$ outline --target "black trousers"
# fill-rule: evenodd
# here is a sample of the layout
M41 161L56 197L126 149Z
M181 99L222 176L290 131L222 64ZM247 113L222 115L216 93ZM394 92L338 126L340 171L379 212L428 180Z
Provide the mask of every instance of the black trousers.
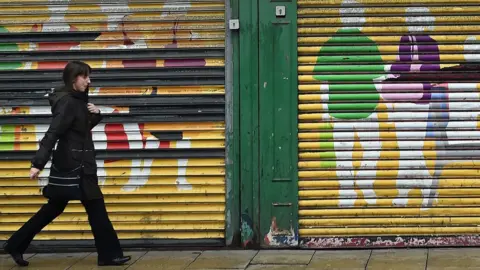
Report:
M94 238L99 260L107 260L123 256L123 253L116 233L108 216L103 197L102 199L86 200L81 202L86 210ZM57 201L49 200L47 204L43 205L40 210L25 223L18 231L13 234L7 242L12 251L16 251L23 254L26 250L33 239L40 231L62 213L67 205L69 201Z

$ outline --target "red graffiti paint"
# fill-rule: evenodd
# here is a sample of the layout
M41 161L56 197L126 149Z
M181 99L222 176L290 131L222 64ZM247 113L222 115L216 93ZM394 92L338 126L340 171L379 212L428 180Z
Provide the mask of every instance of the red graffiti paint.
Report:
M59 61L55 62L38 62L38 69L62 69L66 66L67 62Z
M145 149L146 149L147 136L146 138L145 133L144 127L145 129L145 125L144 123L140 123L138 124L140 135L141 133L142 141L142 148Z
M128 137L124 129L124 128L123 124L106 124L105 127L105 133L107 137L107 150L112 150L129 149L129 146Z
M160 141L159 148L162 149L166 148L170 148L170 142L168 141Z
M178 30L178 26L179 26L178 22L174 22L173 29L172 27L173 38L172 43L165 46L165 48L178 48L177 34Z
M123 60L122 62L124 67L127 68L141 68L152 67L156 67L156 60Z
M78 32L79 31L78 28L73 25L69 24L70 28L69 31L72 32Z
M39 32L41 28L38 24L34 24L31 29L32 32Z
M164 66L167 67L204 67L206 64L206 60L204 59L167 59L166 61L165 59Z

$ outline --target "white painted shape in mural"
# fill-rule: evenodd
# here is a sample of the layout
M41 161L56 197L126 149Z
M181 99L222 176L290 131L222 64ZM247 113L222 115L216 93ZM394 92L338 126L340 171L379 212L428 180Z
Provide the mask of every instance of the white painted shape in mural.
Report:
M38 47L37 44L38 43L33 42L29 42L29 51L36 51Z
M320 89L318 89L322 92L328 92L329 90L329 84L321 84L319 85Z
M98 149L106 149L107 147L107 136L105 130L105 125L104 123L100 123L92 129L92 139L94 142L95 148Z
M132 159L131 174L127 183L122 187L122 191L131 192L137 190L142 187L148 182L148 180L153 162L153 159Z
M381 84L380 83L388 79L392 79L397 78L401 75L392 74L390 72L389 74L381 75L380 76L373 79L371 80L374 82L378 82L375 85L376 89L378 90L381 86Z
M465 41L464 48L465 54L464 52L464 57L466 61L480 61L480 44L478 40L477 42L476 36L468 36Z
M352 180L345 180L340 185L345 184L348 186L353 186L356 179L362 179L364 184L360 190L363 194L365 201L369 204L375 204L377 199L376 194L373 188L374 178L369 173L371 172L361 169L367 167L371 167L375 168L380 156L381 143L379 139L379 129L378 122L374 121L368 122L346 122L334 124L334 130L351 130L351 132L333 132L334 142L334 149L339 149L346 150L343 155L349 160L337 160L336 173L338 179L345 179L352 178ZM360 140L368 138L376 138L372 141L359 141L364 152L368 152L373 160L367 160L363 158L358 169L354 169L353 164L354 141L355 132ZM354 189L344 189L340 186L339 194L340 198L345 197L356 197L357 195ZM354 200L346 200L339 199L339 207L350 207L354 206ZM373 113L369 118L378 119L377 114ZM368 151L368 149L379 149L375 151ZM369 130L367 131L360 131L362 130Z
M43 106L39 107L29 107L29 114L37 115L38 114L51 114L51 108L46 106Z
M177 162L178 169L176 182L176 186L178 190L192 190L192 186L187 180L186 176L186 172L188 164L188 159L178 159Z
M110 114L114 113L115 108L107 106L98 105L97 107L101 112L103 114ZM129 112L128 110L124 111L122 110L121 112L120 110L116 113L123 114L128 114Z
M160 141L158 139L152 138L148 138L146 141L145 145L145 149L158 149L160 146Z
M96 162L97 166L97 170L98 182L99 186L104 186L106 180L107 174L105 168L105 164L104 160L101 160L97 159Z
M416 124L416 129L422 130L418 132L407 132L411 127L411 123L401 121L393 122L397 131L397 142L399 150L399 168L405 168L414 165L415 169L400 169L397 174L396 185L398 194L393 200L393 204L397 206L406 206L408 202L408 193L414 188L431 186L433 182L432 178L427 169L423 151L411 151L412 147L419 148L423 148L426 135L429 105L427 104L417 104L417 106L421 111L415 112L418 120ZM400 111L409 106L409 104L394 103L395 109ZM404 135L408 136L412 139L402 140L401 139ZM420 179L412 179L412 178L422 177ZM411 164L413 159L416 164ZM397 130L404 130L401 133ZM426 201L428 198L424 198Z
M186 14L191 7L191 1L186 1L182 3L177 3L180 1L176 0L168 0L164 3L163 7L164 11L162 11L161 16L162 17L166 17L172 15L179 15Z
M136 40L134 44L132 45L128 45L127 48L130 49L147 49L148 47L145 40L141 39L140 40Z
M100 91L101 88L99 87L91 87L93 88L89 88L89 96L92 95L99 95ZM98 105L97 107L99 107ZM108 106L107 108L109 108ZM103 113L103 110L102 111Z
M176 141L176 148L181 149L187 149L191 148L191 141L189 140L183 140L179 141Z
M27 63L26 61L23 67L23 70L30 70L32 67L32 62L28 61Z
M411 32L416 32L433 31L435 27L433 24L435 21L435 16L425 15L430 13L430 9L427 7L406 7L406 15L405 19L408 24L416 24L414 25L409 25L407 29ZM419 12L422 15L418 15ZM422 25L416 25L420 23Z
M473 102L468 102L462 106L464 108L463 106L467 105L471 108L479 109L480 108L479 97L479 93L477 92L464 92L458 93L450 92L448 93L449 107L451 108L457 104L458 104L458 101L471 100L475 101ZM468 90L477 91L477 89L473 88L472 89L468 89Z
M70 25L66 22L65 17L66 11L68 10L68 6L66 5L58 5L54 4L52 5L48 5L48 9L53 12L50 16L48 21L44 23L42 28L42 32L69 32L70 30Z
M112 6L113 5L102 5L102 4L98 6L100 6L102 13L106 14L107 15L107 19L108 25L107 23L108 30L112 31L113 30L117 30L119 25L124 19L127 16L131 14L129 6L127 5L120 6L116 5Z
M361 30L366 22L365 13L365 9L358 1L354 0L342 0L342 6L339 11L341 18L341 22L347 26L342 27L343 29L356 28ZM355 17L348 16L353 14Z
M480 97L478 92L471 92L469 93L466 92L462 93L448 93L449 97L449 107L451 111L449 113L450 118L446 130L449 146L464 145L480 145L480 141L478 139L480 136L480 130L477 129L478 121L480 114ZM458 128L475 130L472 132L464 131L460 134L464 136L461 140L454 140L459 137L459 135ZM463 96L467 100L475 100L472 102L459 104L455 100L460 100ZM476 83L471 83L470 86L472 91L478 91ZM456 109L464 111L452 111ZM471 121L464 121L469 120Z
M200 33L192 31L191 31L190 35L190 39L193 40L198 40L203 38L201 36Z
M130 150L131 149L142 149L143 145L142 134L141 134L139 125L135 123L125 123L124 126L124 130L129 130L126 133L128 140Z
M40 173L37 179L38 186L43 187L47 185L48 183L48 177L50 173L50 169L52 164L51 161L48 161L44 168Z

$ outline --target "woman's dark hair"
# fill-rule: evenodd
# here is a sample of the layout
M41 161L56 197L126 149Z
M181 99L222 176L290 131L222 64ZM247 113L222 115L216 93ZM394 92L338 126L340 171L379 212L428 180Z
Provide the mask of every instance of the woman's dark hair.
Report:
M67 85L71 85L79 75L82 76L88 76L90 75L92 70L90 66L87 64L83 62L79 61L70 61L65 67L63 71L63 82Z

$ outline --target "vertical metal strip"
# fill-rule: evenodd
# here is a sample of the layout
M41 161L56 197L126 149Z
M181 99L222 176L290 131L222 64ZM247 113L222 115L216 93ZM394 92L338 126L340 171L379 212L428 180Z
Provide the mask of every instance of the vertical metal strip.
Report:
M239 53L233 49L236 44L233 40L235 35L229 28L229 20L233 18L233 9L238 9L236 0L226 0L225 3L225 141L225 157L226 171L225 175L226 191L226 209L225 216L226 220L225 233L225 241L227 246L234 245L235 237L239 232L239 198L238 194L239 184L239 172L238 167L239 161L237 157L238 147L238 128L234 127L239 125L237 121L238 117L238 99L234 98L236 93L235 88L238 84L234 84L235 79L234 76L239 74L234 74L235 65L239 63L233 59ZM236 3L231 4L231 1Z

